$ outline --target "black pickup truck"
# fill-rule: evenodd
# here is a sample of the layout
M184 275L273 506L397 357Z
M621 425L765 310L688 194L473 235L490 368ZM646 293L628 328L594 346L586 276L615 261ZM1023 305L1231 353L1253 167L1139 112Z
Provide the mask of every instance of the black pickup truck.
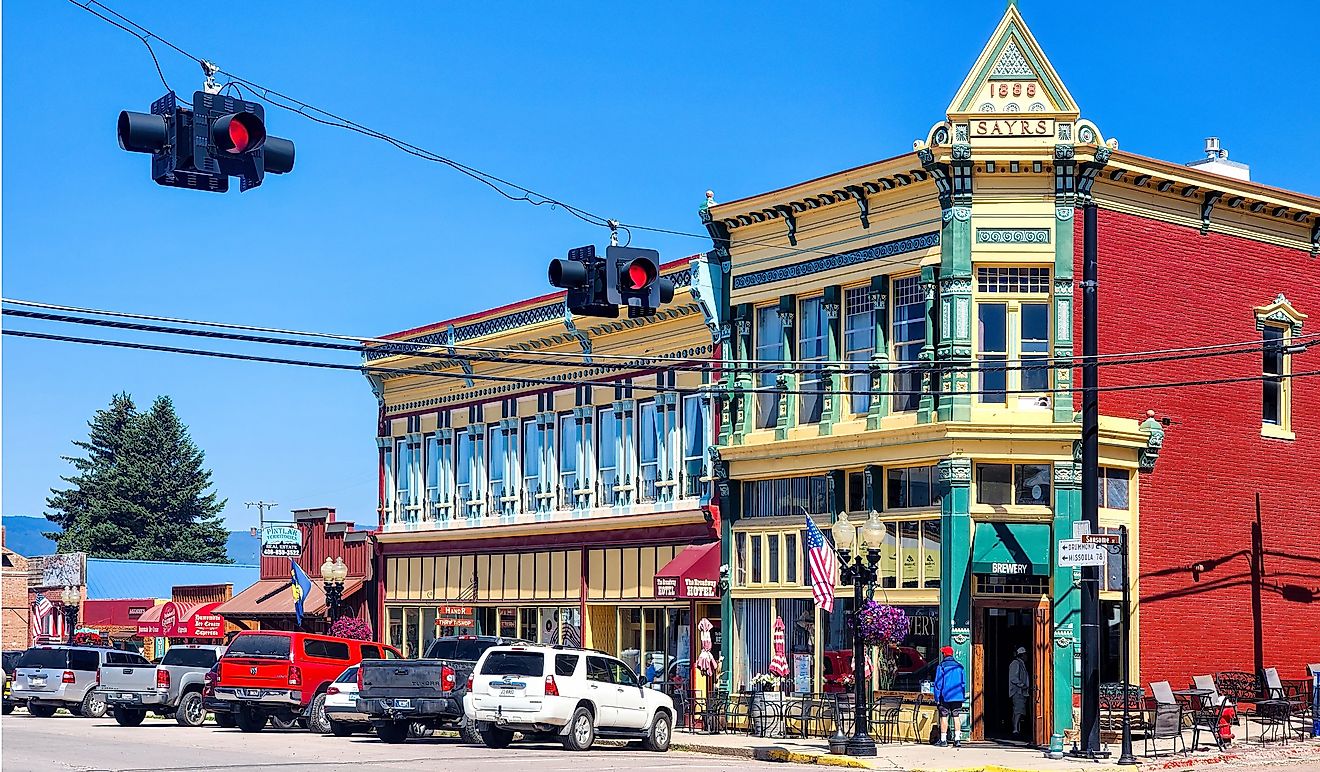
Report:
M362 660L359 670L358 711L369 717L379 739L387 743L402 743L408 738L410 725L420 724L431 729L456 729L467 743L481 743L475 727L465 719L463 701L469 677L478 659L489 647L526 642L516 639L492 636L463 635L437 638L430 646L422 659Z

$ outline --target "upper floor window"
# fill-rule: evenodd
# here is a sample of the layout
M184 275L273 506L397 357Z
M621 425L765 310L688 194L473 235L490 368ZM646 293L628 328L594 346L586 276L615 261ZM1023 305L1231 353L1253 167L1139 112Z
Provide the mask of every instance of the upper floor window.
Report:
M453 465L452 452L452 443L448 440L442 439L438 432L427 435L425 446L426 488L426 498L428 510L427 517L434 518L447 514L453 498L452 473Z
M521 467L523 478L523 489L527 495L524 511L532 512L541 510L539 496L542 492L541 457L542 452L540 429L535 419L528 419L523 422Z
M683 496L694 497L700 495L702 488L701 478L705 475L705 465L706 449L708 444L706 415L707 401L700 395L683 396L683 446L682 450L684 487Z
M509 496L510 485L508 481L510 465L509 439L513 438L516 446L516 436L505 432L498 424L493 424L488 427L489 448L488 476L489 480L490 512L495 513L504 513L509 510L504 499Z
M1262 435L1283 439L1291 439L1295 436L1291 429L1292 407L1292 337L1300 333L1307 316L1296 310L1281 292L1270 304L1254 308L1256 327L1262 334Z
M759 374L757 380L757 387L762 390L757 393L755 418L756 429L775 428L778 419L780 394L770 390L776 385L777 373L770 371L773 366L767 363L782 361L784 352L783 327L776 304L756 307L755 353L754 358L760 363L756 365Z
M870 286L847 288L844 294L845 317L844 324L844 360L854 364L846 388L852 393L848 402L852 415L863 414L869 410L870 398L869 391L871 387L869 373L862 369L871 359L874 351L875 330L874 326L874 305Z
M619 426L615 410L611 407L599 409L597 420L598 444L597 501L599 506L614 506L619 498L615 488L620 484L619 453Z
M766 517L785 516L800 517L805 513L818 515L826 512L828 508L827 493L828 477L820 475L746 481L743 488L743 517Z
M396 487L395 482L396 472L393 462L393 448L392 443L383 448L382 459L382 464L384 479L382 509L389 513L393 512L396 500Z
M408 521L417 520L420 506L420 478L421 449L420 442L403 439L399 439L396 446L396 471L395 476L397 488L396 499L400 518Z
M980 372L978 401L987 404L1007 404L1008 392L1036 392L1049 390L1050 322L1050 306L1048 300L1038 301L1029 298L1034 295L1049 294L1050 272L1048 268L1004 267L980 267L977 271L977 291L987 295L1007 296L1016 295L1025 297L988 300L978 297L976 351ZM1008 367L1009 360L1020 360L1021 367Z
M568 510L575 509L577 505L576 491L579 486L579 426L574 415L568 412L559 417L560 430L559 467L559 488L560 492L559 507Z
M920 401L921 374L919 368L919 355L925 343L927 318L925 297L918 275L894 279L891 285L892 309L891 335L894 354L893 361L899 369L893 381L895 394L893 401L893 411L916 411Z
M474 436L465 430L459 430L456 435L456 504L460 511L466 512L469 501L473 499L474 487L472 458L474 445Z
M827 385L824 378L823 365L810 363L824 361L828 352L827 337L828 325L823 306L823 297L814 297L800 301L797 323L798 337L797 355L800 361L798 422L804 424L819 423L822 417L825 393Z
M935 466L920 466L918 467L892 467L886 469L886 509L894 509L938 506L941 498L934 488Z
M659 452L661 440L656 403L654 401L638 402L638 455L639 463L638 486L638 502L652 502L658 499Z
M1104 467L1099 470L1098 485L1098 506L1102 508L1119 509L1125 510L1129 508L1129 491L1130 473L1125 469Z
M976 472L977 502L982 504L1001 505L1051 505L1052 466L1048 464L1016 464L980 463L975 466Z

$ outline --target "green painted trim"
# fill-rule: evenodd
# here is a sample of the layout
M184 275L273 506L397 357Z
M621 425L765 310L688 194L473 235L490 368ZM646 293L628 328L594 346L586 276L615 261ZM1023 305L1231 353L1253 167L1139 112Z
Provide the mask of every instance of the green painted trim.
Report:
M1011 40L1017 44L1020 51L1034 70L1038 80L1042 83L1053 99L1060 112L1077 112L1076 106L1065 100L1056 86L1057 72L1046 66L1035 55L1033 47L1027 44L1022 32L1016 24L1010 24L1009 28L996 44L991 55L976 76L973 87L969 89L957 112L969 112L969 106L975 99L981 85L990 81L989 73L998 61L1007 43ZM1053 73L1054 77L1047 77L1047 73Z
M871 286L872 299L875 304L874 317L874 329L871 382L872 392L867 418L867 430L875 430L880 428L882 418L890 413L892 403L891 396L887 393L893 380L888 370L890 362L889 354L890 282L888 275L872 277Z
M733 638L734 618L733 602L731 590L727 590L721 595L720 604L721 623L720 628L721 638L720 655L722 662L719 687L727 691L732 689ZM731 566L732 538L731 526L733 518L726 514L721 520L721 566ZM741 485L735 481L730 481L730 488ZM729 498L737 498L736 493Z
M822 301L824 305L835 304L838 309L833 319L826 318L826 334L827 360L832 361L842 361L842 329L846 311L844 304L844 294L840 285L832 285L824 288ZM833 425L840 422L843 404L851 399L850 395L840 394L844 378L839 368L827 368L823 377L828 380L829 390L823 397L824 401L819 429L819 436L827 436L831 434Z
M971 577L970 566L972 527L970 507L971 460L962 457L941 459L937 465L937 482L942 492L941 507L942 552L940 598L940 645L953 646L956 658L970 671L971 665Z
M1055 567L1052 581L1053 617L1053 654L1053 731L1062 732L1073 727L1073 693L1081 686L1076 680L1080 625L1080 590L1073 585L1074 570ZM1054 491L1055 511L1053 522L1054 539L1071 538L1073 525L1080 517L1080 465L1075 462L1055 463Z

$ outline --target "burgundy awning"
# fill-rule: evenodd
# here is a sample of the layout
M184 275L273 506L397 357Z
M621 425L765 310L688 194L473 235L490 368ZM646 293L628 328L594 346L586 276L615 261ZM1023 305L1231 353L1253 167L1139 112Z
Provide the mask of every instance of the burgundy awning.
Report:
M713 542L708 544L687 546L661 569L657 571L654 580L654 594L656 598L699 599L717 599L719 595L718 587L720 567L720 542Z

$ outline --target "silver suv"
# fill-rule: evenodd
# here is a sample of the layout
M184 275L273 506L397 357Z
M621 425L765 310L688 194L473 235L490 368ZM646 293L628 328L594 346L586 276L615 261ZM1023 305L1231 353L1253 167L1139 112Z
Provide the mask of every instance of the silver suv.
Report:
M30 648L17 661L12 691L15 699L25 701L30 714L37 717L51 717L61 706L74 714L98 719L106 714L106 703L97 690L100 666L108 664L134 665L146 664L146 659L135 653L107 648L72 646L42 646Z

